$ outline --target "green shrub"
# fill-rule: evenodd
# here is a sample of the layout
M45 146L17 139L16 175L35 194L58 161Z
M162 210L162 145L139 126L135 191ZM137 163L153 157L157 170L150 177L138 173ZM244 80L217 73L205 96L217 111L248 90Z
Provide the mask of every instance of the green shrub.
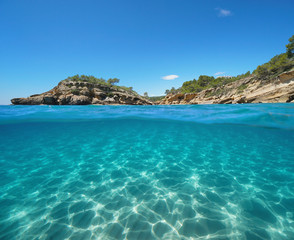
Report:
M153 96L148 98L151 102L155 102L161 100L165 98L165 96Z
M93 76L82 75L78 75L78 74L71 77L69 77L62 81L86 82L94 84L99 84L105 86L111 87L116 90L118 91L120 90L124 90L131 94L136 95L138 95L138 93L133 90L133 87L117 86L113 84L120 82L119 81L119 79L115 78L111 78L106 81L105 79L101 78L97 78ZM75 90L70 91L75 95L79 95L79 92Z
M261 78L274 77L283 72L286 71L290 70L294 65L294 60L287 57L289 56L285 53L274 56L269 62L268 62L264 64L257 67L254 71L253 73L259 78Z
M72 88L71 93L75 95L79 95L80 93L81 92L77 89L73 89Z
M83 82L87 82L95 84L99 84L106 85L106 80L102 78L97 78L93 76L89 75L91 76L83 75L78 75L78 74L71 77L67 77L69 78L65 79L65 81L72 81Z
M241 93L249 86L246 84L242 84L244 85L240 85L237 89L238 91L236 92Z

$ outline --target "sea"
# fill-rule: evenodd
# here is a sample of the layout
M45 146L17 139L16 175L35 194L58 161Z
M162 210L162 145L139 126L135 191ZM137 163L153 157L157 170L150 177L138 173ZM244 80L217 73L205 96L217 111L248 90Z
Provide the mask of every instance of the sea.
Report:
M239 240L294 239L294 104L203 105L134 106L0 106L0 240L26 239L28 240L59 239L83 240L134 239L144 240L161 239L213 239L217 240L234 239Z

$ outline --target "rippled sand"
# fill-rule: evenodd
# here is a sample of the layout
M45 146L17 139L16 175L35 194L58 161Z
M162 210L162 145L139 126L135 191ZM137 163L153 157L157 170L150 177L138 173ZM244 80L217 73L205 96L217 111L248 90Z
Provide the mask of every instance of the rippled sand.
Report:
M232 125L206 125L183 122L151 120L101 120L86 122L23 123L0 125L0 172L0 239L139 239L294 239L294 152L293 148L294 136L293 131Z

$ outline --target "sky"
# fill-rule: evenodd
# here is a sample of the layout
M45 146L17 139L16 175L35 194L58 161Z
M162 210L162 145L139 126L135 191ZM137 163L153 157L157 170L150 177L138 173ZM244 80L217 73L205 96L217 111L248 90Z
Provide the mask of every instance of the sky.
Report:
M201 75L228 75L232 76L254 70L257 66L266 62L275 55L285 52L285 46L294 32L294 0L154 0L24 0L0 0L0 104L10 104L10 99L16 97L25 97L50 90L62 80L76 74L92 75L105 78L120 78L120 85L131 87L140 94L148 92L149 96L163 95L166 89L181 87L183 82L197 78Z

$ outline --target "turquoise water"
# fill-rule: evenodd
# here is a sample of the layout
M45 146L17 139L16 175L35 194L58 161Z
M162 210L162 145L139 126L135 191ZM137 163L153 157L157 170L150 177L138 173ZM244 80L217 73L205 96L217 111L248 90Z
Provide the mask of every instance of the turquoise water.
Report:
M141 239L294 239L294 104L253 104L247 105L146 106L0 106L0 239Z

